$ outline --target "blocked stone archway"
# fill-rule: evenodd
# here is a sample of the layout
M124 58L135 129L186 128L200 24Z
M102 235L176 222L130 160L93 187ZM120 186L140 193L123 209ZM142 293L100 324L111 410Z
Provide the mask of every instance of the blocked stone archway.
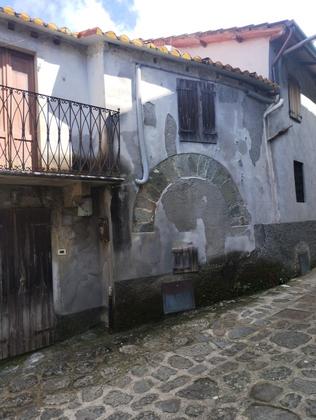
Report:
M184 178L196 178L204 180L211 183L219 188L228 207L232 226L237 226L248 225L250 222L250 217L240 194L230 174L224 166L214 159L204 155L192 153L186 153L172 156L161 162L151 171L148 182L140 188L136 198L133 217L133 232L154 232L155 212L161 196L168 186Z

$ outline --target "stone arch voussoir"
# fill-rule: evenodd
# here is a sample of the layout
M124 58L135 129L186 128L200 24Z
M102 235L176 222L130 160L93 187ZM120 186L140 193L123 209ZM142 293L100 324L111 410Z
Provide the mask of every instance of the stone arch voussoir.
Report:
M236 226L249 224L250 217L240 194L230 174L224 166L213 158L204 155L193 153L185 153L172 156L159 163L150 173L148 182L140 187L136 197L133 216L133 232L154 232L155 213L158 202L165 189L170 185L183 178L198 178L210 182L219 188L228 206L232 225Z

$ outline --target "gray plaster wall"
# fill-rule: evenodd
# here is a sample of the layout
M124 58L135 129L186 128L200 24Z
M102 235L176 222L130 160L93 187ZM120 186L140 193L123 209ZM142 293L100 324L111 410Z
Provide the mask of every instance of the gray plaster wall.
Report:
M284 99L284 105L269 117L268 135L273 136L281 130L290 127L286 133L277 137L269 143L271 150L276 181L279 215L278 222L296 222L316 219L316 170L315 166L316 146L316 116L302 105L302 121L298 122L289 116L288 91L288 79L289 75L294 76L300 84L302 93L314 101L316 101L316 86L304 69L302 69L295 60L291 59L282 63L279 68L280 97ZM303 162L304 166L304 177L305 203L300 203L296 202L293 162L295 160Z
M124 206L126 225L123 229L122 240L116 247L116 280L122 280L140 277L161 275L172 272L172 247L191 243L198 248L201 265L219 255L234 251L251 252L255 247L253 227L257 223L272 223L274 215L271 209L271 188L266 156L266 146L263 140L263 126L262 117L267 105L252 98L232 80L220 82L210 69L201 70L189 65L167 61L163 58L154 58L149 54L135 51L131 53L123 48L108 46L104 53L104 77L106 106L110 108L121 107L121 157L122 167L128 179L120 193ZM163 191L158 192L154 229L147 232L135 232L135 205L143 188L136 185L134 179L143 177L139 147L139 128L137 124L135 77L137 63L141 65L141 97L143 108L143 125L146 149L150 171L154 174L161 162L176 155L181 156L193 154L210 158L224 167L230 176L250 217L247 224L231 226L227 216L230 210L225 203L219 186L198 177L194 172L188 173L176 182L170 182ZM208 80L215 83L216 95L215 101L217 138L215 143L181 142L178 133L177 78L191 78L195 80ZM139 217L147 217L151 207L150 200L145 199L145 209L136 209Z
M271 261L278 261L286 268L289 277L300 275L302 270L300 256L305 255L309 268L315 266L316 262L316 221L307 221L301 222L282 223L266 225L255 225L255 233L256 243L261 255Z
M102 282L100 263L100 254L97 221L96 216L86 217L81 217L77 216L77 209L64 209L60 208L55 210L53 215L52 236L53 262L54 305L56 313L60 315L65 315L84 311L88 309L104 306L104 298L105 288ZM66 249L67 254L62 256L58 255L58 249Z

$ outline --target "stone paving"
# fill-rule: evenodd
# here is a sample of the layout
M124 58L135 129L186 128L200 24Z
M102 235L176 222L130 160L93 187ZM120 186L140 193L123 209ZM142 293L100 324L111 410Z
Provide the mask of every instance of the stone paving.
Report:
M316 270L303 277L257 295L219 304L200 310L168 318L161 323L140 328L128 333L109 335L98 328L87 333L51 347L0 365L0 418L11 419L61 419L89 420L96 419L127 420L185 419L238 420L291 420L316 418Z

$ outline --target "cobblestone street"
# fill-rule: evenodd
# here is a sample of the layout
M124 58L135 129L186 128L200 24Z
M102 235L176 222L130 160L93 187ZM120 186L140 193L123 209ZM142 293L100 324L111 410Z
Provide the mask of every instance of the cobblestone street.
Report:
M316 270L306 276L257 295L219 304L193 312L172 317L160 323L124 333L111 335L97 329L54 346L0 365L0 418L11 419L109 419L113 420L142 419L188 419L192 418L218 420L246 419L265 420L269 419L288 420L316 418Z

